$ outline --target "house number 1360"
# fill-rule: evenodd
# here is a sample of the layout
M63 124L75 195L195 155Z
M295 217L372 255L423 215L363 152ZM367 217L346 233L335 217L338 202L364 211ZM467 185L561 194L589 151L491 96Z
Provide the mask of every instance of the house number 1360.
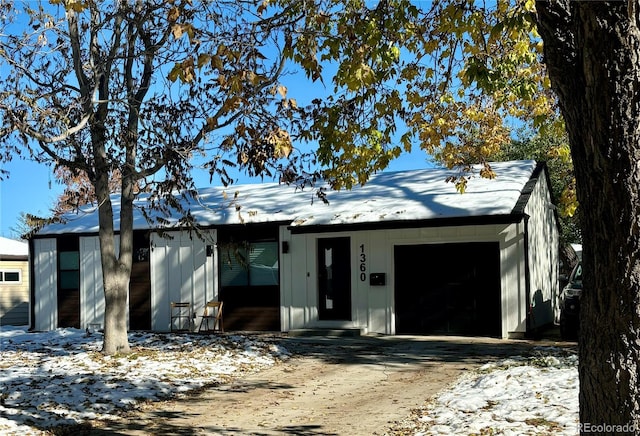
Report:
M365 248L364 244L361 244L360 247L359 259L360 263L359 267L360 271L360 280L363 282L367 281L366 280L366 259Z

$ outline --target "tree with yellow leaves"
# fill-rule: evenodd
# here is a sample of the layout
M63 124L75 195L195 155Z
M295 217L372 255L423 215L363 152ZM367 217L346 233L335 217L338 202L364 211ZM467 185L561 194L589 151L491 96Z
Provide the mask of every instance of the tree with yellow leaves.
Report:
M127 352L125 305L132 253L132 209L137 183L154 175L165 175L150 187L152 196L178 206L171 193L193 191L189 172L195 156L204 156L207 169L228 184L227 165L237 165L251 174L272 174L279 169L284 180L295 181L302 158L293 145L305 141L317 143L317 159L326 178L338 189L366 182L371 173L384 169L393 158L418 146L446 166L462 169L455 185L464 192L471 164L485 163L480 176L497 178L487 159L511 140L514 119L536 128L558 112L564 118L576 175L576 194L582 209L584 282L580 348L580 420L595 425L634 425L632 432L640 433L639 373L640 347L639 165L638 106L640 33L638 0L619 2L441 0L432 2L382 1L293 0L144 1L52 0L50 4L26 2L20 15L12 1L0 4L0 143L2 160L21 154L85 172L94 186L100 213L100 236L106 307L104 352ZM308 80L323 83L328 91L305 104L287 92L285 78L289 67L301 69ZM108 177L117 168L121 174L120 252L116 256Z
M194 2L188 1L97 1L53 0L49 2L3 2L0 6L0 139L2 160L22 155L85 175L92 186L85 189L94 198L99 210L99 235L105 296L104 353L128 353L126 305L133 253L133 203L142 186L152 199L149 207L175 208L182 216L181 225L192 225L188 211L182 211L174 193L193 194L193 183L190 172L195 158L205 156L205 169L228 185L232 181L226 168L236 165L251 174L273 174L280 160L293 156L292 129L294 105L280 81L303 12L284 9L267 15L259 5L241 1ZM114 229L111 175L119 173L120 228ZM115 232L119 229L119 250L116 250Z

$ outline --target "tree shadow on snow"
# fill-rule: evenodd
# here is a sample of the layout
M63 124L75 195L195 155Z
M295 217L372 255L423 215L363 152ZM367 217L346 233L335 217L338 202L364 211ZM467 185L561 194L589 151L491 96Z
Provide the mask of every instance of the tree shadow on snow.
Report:
M442 362L484 364L518 356L530 357L542 354L544 349L555 348L571 353L576 353L576 344L556 341L552 339L532 340L507 340L477 337L441 336L373 336L351 337L285 337L277 341L294 356L312 357L329 364L364 364L405 365L409 364L424 365Z

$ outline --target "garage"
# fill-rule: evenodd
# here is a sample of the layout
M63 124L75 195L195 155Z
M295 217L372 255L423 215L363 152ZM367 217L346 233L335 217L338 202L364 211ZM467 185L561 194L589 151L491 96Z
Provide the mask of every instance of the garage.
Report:
M430 244L394 246L395 282L396 334L433 334L501 337L501 290L499 246L498 242L470 242L462 243Z

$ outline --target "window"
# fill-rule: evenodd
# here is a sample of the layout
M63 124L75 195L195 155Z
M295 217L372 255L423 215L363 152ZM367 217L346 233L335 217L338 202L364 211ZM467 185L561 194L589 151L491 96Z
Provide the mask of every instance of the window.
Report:
M21 274L20 270L3 270L5 271L0 270L0 282L9 284L14 283L20 283L21 281Z
M250 247L251 249L249 256L249 282L250 286L260 286L279 285L278 270L278 243L274 241L272 242L262 242L252 243Z
M221 284L223 287L232 286L270 286L279 284L278 265L278 246L277 241L269 241L265 242L256 242L240 245L224 247L220 247L221 275Z
M59 279L60 289L79 289L79 252L59 252Z

